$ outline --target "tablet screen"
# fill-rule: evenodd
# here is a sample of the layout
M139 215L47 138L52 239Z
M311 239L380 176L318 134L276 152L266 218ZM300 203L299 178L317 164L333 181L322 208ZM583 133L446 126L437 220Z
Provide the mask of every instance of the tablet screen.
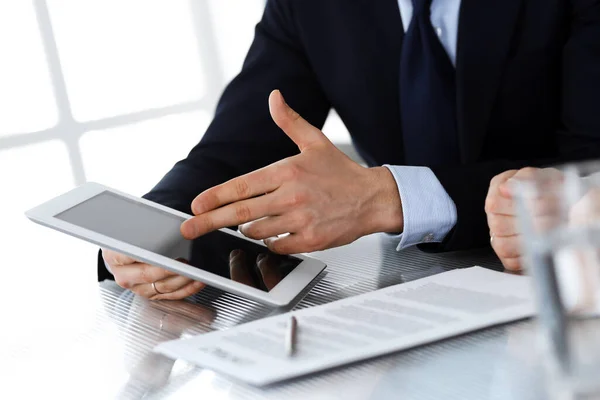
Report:
M55 216L56 218L143 249L184 262L195 267L254 287L264 291L269 291L295 268L303 261L290 256L283 256L270 252L267 248L223 232L218 231L212 232L192 241L184 239L180 232L180 225L185 219L108 191L105 191Z

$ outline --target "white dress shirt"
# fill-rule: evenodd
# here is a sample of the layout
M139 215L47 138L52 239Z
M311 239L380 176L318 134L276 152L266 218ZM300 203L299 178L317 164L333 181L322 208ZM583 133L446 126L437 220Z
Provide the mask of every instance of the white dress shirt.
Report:
M456 206L432 171L426 167L395 166L385 165L392 173L396 181L402 204L403 209L404 229L402 234L398 235L399 241L398 250L421 243L436 242L441 242L455 225L457 220ZM456 65L456 50L458 30L458 22L461 0L433 0L431 7L431 22L437 34L453 65ZM398 0L403 27L406 33L412 19L413 7L412 0Z

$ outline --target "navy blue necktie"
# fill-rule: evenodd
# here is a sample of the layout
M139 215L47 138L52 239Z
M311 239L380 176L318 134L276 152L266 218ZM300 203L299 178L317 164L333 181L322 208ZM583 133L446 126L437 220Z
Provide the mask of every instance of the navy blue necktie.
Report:
M437 36L430 21L430 10L431 0L413 0L413 14L411 23L403 39L400 68L400 107L405 158L406 165L434 166L458 164L460 159L456 124L456 102L455 69Z

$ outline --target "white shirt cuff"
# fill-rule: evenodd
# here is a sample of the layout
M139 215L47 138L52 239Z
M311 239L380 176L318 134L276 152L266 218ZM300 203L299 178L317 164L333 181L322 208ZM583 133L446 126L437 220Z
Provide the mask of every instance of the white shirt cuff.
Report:
M442 242L446 236L455 225L457 220L456 206L435 175L428 167L397 166L384 165L393 175L396 182L402 203L404 226L403 234L397 235L399 241L398 250L422 243Z

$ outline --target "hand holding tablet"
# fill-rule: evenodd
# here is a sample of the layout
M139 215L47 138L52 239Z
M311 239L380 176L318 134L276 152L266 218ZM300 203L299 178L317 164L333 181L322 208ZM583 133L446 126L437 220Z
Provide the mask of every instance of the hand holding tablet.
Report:
M259 241L249 239L237 232L226 229L211 232L192 240L185 239L180 232L180 225L191 216L146 200L134 197L94 183L88 183L31 210L25 214L33 221L96 244L107 250L103 255L108 264L123 285L146 297L156 296L156 292L166 291L158 299L175 299L188 293L193 294L206 284L275 306L285 306L295 299L306 286L326 267L323 263L301 255L290 256L273 253ZM174 290L176 294L166 295L168 289Z
M195 294L206 286L204 283L182 276L166 269L139 262L129 256L107 249L102 249L102 255L108 269L115 277L116 282L122 287L126 288L141 296L154 300L179 300ZM253 279L252 266L246 253L242 250L237 249L230 252L229 259L229 269L231 280L257 288L263 285L269 290L273 289L284 277L277 267L277 260L271 255L262 253L257 256L256 264L259 274L259 281ZM178 260L182 262L190 263L186 260Z
M114 275L116 283L123 288L129 289L138 295L154 300L179 300L192 295L203 289L206 285L202 282L194 280L163 268L136 261L135 259L126 255L107 249L102 249L102 256L108 270Z

